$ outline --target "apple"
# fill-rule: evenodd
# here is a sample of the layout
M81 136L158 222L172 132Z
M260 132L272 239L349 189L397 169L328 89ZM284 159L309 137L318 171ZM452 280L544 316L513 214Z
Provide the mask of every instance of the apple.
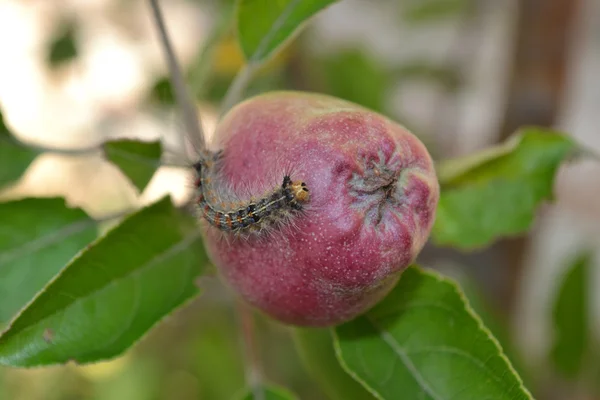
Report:
M280 185L285 175L294 181L304 182L311 196L299 212L290 214L283 224L272 227L265 226L261 232L245 236L221 231L205 221L202 225L205 246L211 259L228 285L246 301L281 322L301 326L331 326L347 321L368 310L390 291L403 271L418 255L430 234L439 197L439 187L432 160L424 145L408 130L379 114L352 103L329 96L299 92L271 92L242 102L227 113L217 127L211 147L222 150L217 184L242 200L257 199Z

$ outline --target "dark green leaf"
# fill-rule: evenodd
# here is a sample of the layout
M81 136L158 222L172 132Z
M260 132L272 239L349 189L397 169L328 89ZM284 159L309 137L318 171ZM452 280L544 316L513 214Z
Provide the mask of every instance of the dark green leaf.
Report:
M75 24L68 22L61 27L61 32L53 38L48 47L48 56L47 54L48 63L53 67L59 66L76 58L78 53L75 41Z
M81 210L67 207L63 199L45 199L37 198L0 203L0 219L1 223L0 236L0 300L0 322L6 322L57 274L76 254L96 237L96 224Z
M180 214L168 199L164 199L130 216L121 224L91 245L68 265L23 311L0 338L0 365L21 366L32 366L62 363L73 360L79 363L89 363L117 356L132 345L155 324L198 292L193 280L202 272L205 256L197 227L193 220Z
M237 29L240 46L248 62L253 63L263 62L271 56L276 50L297 33L302 25L311 17L337 0L239 0L237 4Z
M175 104L175 99L169 77L160 77L154 84L151 90L151 98L161 105L166 105L170 106Z
M293 394L286 389L277 386L269 385L270 386L259 387L252 390L248 389L244 391L245 392L236 399L240 400L297 400L298 398Z
M434 241L441 245L450 245L467 249L488 245L499 237L519 234L528 230L532 222L537 208L543 200L551 199L555 174L560 164L574 148L574 143L568 138L550 131L536 128L527 128L506 143L468 157L444 162L438 167L438 175L442 188L436 219L432 234Z
M296 328L294 331L294 340L302 359L312 376L321 386L330 399L335 400L371 400L375 398L356 381L340 366L335 354L331 331L327 329Z
M456 284L433 273L410 267L403 274L396 288L380 303L361 317L335 328L337 354L344 368L380 399L525 399L532 398L502 352L498 344L469 306Z
M159 164L161 155L161 145L159 141L149 142L145 142L123 139L104 143L104 149L107 159L115 164L141 192L144 189L154 174Z
M38 152L27 148L20 144L11 134L4 122L2 113L0 110L0 188L19 179L30 164L37 156Z
M569 378L575 378L581 370L584 359L588 351L590 326L589 321L589 281L590 259L588 255L578 259L567 271L561 283L556 300L554 304L552 316L555 333L554 341L552 346L551 355L557 370Z

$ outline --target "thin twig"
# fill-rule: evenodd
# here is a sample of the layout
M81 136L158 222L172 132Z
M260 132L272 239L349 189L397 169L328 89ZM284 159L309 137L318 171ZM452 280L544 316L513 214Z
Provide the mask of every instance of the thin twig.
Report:
M591 159L595 161L600 161L600 152L596 151L596 150L577 142L577 146L580 154L583 158L584 157Z
M68 149L70 148L59 148L50 146L50 147L38 145L27 142L22 141L13 136L6 139L12 144L19 147L23 147L31 150L38 153L52 153L56 154L74 156L83 155L87 155L101 151L101 145L96 145L88 147L76 148ZM0 143L6 138L0 137Z
M185 128L191 140L197 139L199 143L193 142L200 147L197 151L206 152L206 144L199 117L195 104L188 92L186 88L182 74L169 38L162 13L157 0L149 0L160 38L173 86L178 105L181 107ZM185 150L185 136L181 136L182 149Z
M115 219L117 219L128 216L138 210L137 208L128 208L124 209L104 215L104 216L93 218L95 222L99 223L111 221Z
M246 383L252 392L255 400L264 400L265 396L262 386L262 374L260 358L258 352L257 344L255 338L255 332L254 317L250 309L238 299L237 301L237 310L240 327L240 333L244 355Z
M240 101L257 68L257 64L252 63L248 63L239 71L229 87L222 103L220 118L224 115L235 105Z
M67 156L86 156L95 153L102 153L104 142L94 146L70 149L68 148L61 148L50 146L45 146L37 145L22 141L16 138L12 137L8 139L13 144L17 146L27 148L38 153L44 153ZM184 163L168 162L158 162L145 158L134 153L131 153L117 149L112 149L112 152L119 155L144 164L159 167L164 167L189 168L189 165ZM170 151L177 155L176 151L165 149L165 151ZM0 142L5 138L0 137Z

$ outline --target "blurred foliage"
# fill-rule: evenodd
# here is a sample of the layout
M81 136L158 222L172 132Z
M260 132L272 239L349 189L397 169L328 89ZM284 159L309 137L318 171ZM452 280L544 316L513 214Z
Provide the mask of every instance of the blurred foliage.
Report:
M332 332L328 329L304 328L296 328L293 333L296 346L303 361L306 367L310 372L313 379L318 382L331 400L371 400L376 398L350 376L340 365L336 357L335 351L332 340Z
M59 25L59 30L51 40L48 45L47 60L48 63L51 67L56 68L69 62L76 58L78 54L78 50L75 37L76 31L76 24L72 21L66 21Z
M293 394L286 389L276 386L268 385L247 390L236 399L241 400L298 400L298 397Z
M454 17L463 15L468 8L473 5L474 0L405 0L400 3L402 17L405 21L416 24L435 22L441 19Z
M167 76L164 76L155 81L151 89L150 99L156 103L163 106L170 106L175 104L175 99L170 80Z
M324 84L327 93L359 104L378 112L386 113L385 107L391 79L389 73L372 58L368 57L364 52L355 49L345 51L323 58L318 66L324 71Z
M566 271L559 287L553 309L552 316L554 328L554 340L551 351L551 357L557 370L567 378L574 379L580 375L585 359L589 353L590 317L590 289L590 266L591 262L589 254L578 258Z
M199 55L187 69L188 80L192 91L197 99L217 104L222 100L237 72L244 66L245 61L232 33L226 24L232 21L222 21L225 26L217 26L208 39L201 47ZM290 83L286 71L290 57L295 53L295 49L292 45L291 48L284 49L276 54L258 69L254 78L243 95L244 99L267 91L286 88ZM155 81L150 92L150 101L165 106L175 106L175 100L169 79L165 76Z
M19 179L32 162L39 154L36 150L26 147L14 138L5 123L0 109L0 189L5 186Z
M444 90L451 91L455 91L459 89L463 83L462 78L457 71L450 66L446 65L437 65L427 60L413 60L397 67L393 70L391 74L400 84L405 83L413 83L416 81L420 81L427 83L440 85Z

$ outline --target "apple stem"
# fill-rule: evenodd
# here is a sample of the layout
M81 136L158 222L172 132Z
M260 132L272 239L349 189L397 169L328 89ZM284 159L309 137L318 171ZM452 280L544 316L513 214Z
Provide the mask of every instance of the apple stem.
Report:
M223 101L220 113L220 119L224 115L234 106L240 101L248 85L253 77L256 70L259 66L257 63L249 62L240 69L227 91Z
M248 306L239 299L237 300L237 310L240 326L240 333L244 355L246 383L251 390L256 400L264 400L264 392L261 384L262 380L262 372L260 358L255 336L255 331L254 316Z

